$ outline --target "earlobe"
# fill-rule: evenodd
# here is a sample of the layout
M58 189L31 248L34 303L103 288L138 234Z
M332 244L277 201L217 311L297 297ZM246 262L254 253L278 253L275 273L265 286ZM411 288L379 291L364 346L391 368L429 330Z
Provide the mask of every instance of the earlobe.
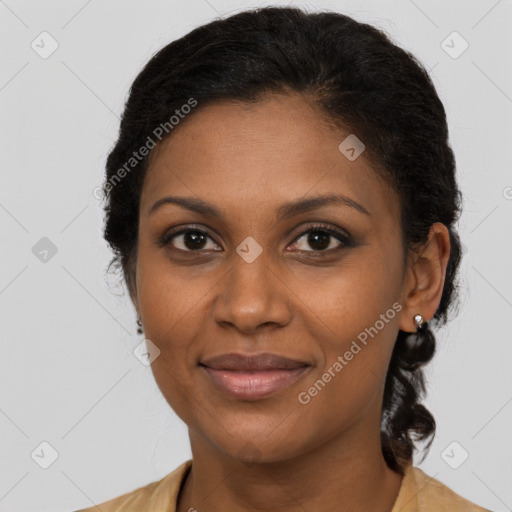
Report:
M420 314L427 322L433 317L439 306L443 292L446 274L446 270L450 253L450 238L448 228L440 222L436 222L431 226L428 240L411 255L411 262L407 272L407 277L405 281L403 309L401 313L400 329L406 332L416 332L416 327L414 321L414 316Z

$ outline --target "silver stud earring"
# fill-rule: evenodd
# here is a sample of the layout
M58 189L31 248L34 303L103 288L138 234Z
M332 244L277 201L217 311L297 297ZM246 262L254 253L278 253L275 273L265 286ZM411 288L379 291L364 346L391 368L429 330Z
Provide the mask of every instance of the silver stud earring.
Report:
M416 325L416 330L421 333L425 331L428 327L428 322L424 320L424 318L419 314L418 314L414 316L414 320Z

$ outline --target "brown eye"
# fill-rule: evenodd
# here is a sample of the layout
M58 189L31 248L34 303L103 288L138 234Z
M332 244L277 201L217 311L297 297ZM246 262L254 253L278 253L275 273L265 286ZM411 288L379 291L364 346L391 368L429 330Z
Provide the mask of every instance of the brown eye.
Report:
M313 231L308 234L300 238L303 238L307 236L306 242L304 246L310 245L308 246L311 247L315 250L322 251L331 248L330 246L334 240L332 236L328 233L320 231ZM301 250L308 250L307 248L301 247L299 243L297 243L298 249Z
M181 244L187 249L191 250L204 249L204 247L208 237L209 236L201 232L195 231L188 231L172 238L179 241L179 237L183 237Z
M352 244L350 237L339 231L329 227L321 225L316 225L299 236L292 246L300 251L309 252L328 252L351 246ZM314 250L308 250L309 246ZM303 238L304 242L300 242Z
M216 245L208 234L201 230L188 228L175 232L168 233L157 243L161 247L171 245L174 249L190 252L196 252L202 250L215 250ZM208 239L213 242L213 246L208 247L207 243Z

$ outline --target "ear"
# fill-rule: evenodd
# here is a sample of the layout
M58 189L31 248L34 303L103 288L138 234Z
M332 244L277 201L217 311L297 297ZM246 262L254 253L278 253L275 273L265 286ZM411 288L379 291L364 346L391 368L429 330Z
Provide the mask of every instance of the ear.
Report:
M431 320L438 308L442 295L446 274L446 269L450 253L450 240L448 228L440 222L436 222L431 226L427 242L412 252L408 259L409 263L406 272L402 294L402 304L403 308L400 313L399 328L405 332L416 332L416 326L414 320L414 315L419 314L427 321Z

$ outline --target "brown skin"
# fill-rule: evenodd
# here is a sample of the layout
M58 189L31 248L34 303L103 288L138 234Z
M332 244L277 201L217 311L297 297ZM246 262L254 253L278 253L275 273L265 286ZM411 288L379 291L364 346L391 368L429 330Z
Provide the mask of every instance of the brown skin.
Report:
M141 196L139 238L133 299L147 336L162 352L151 365L157 384L171 407L188 426L194 463L179 498L178 511L271 511L391 511L403 479L383 461L379 436L384 380L398 330L415 332L414 314L431 320L440 303L450 247L448 231L442 223L432 225L429 242L420 254L412 253L409 265L404 269L398 196L373 170L364 155L350 162L337 148L347 134L325 122L317 110L299 95L271 96L253 105L225 102L196 109L153 153ZM224 395L212 385L198 362L226 352L268 352L308 361L312 366L290 387L264 399L244 402ZM396 301L403 307L306 406L298 402L298 393L308 390L366 328L372 326ZM334 204L278 221L277 208L285 202L334 193L344 193L370 211L370 217L351 207ZM191 196L212 204L224 214L221 220L171 204L164 205L150 215L148 209L166 195ZM309 222L322 222L352 235L355 246L345 246L332 235L325 250L308 242ZM202 245L192 245L180 234L162 248L154 243L172 228L195 225L209 233ZM248 264L235 250L250 235L264 250L254 262Z

